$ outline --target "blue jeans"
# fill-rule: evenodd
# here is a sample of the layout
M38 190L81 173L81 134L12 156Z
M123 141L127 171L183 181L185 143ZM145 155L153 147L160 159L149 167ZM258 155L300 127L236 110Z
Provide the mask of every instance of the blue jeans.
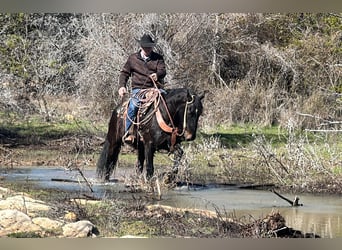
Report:
M139 97L138 99L137 95L141 89L135 88L136 89L132 89L131 95L128 107L127 114L125 130L125 134L127 132L135 119L138 111L139 110L140 102ZM166 91L162 89L160 89L158 90L162 93L166 93Z
M128 107L127 114L126 122L125 133L127 132L135 119L136 116L140 105L140 101L136 96L140 89L133 89L131 93L131 95Z

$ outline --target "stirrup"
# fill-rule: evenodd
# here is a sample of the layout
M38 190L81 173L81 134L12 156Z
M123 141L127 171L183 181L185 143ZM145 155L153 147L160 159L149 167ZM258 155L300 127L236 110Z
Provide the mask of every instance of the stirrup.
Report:
M123 143L132 144L133 144L134 140L135 140L135 136L130 134L129 135L129 131L127 131L122 138Z
M133 135L128 135L124 140L125 143L132 144L134 142L135 138Z

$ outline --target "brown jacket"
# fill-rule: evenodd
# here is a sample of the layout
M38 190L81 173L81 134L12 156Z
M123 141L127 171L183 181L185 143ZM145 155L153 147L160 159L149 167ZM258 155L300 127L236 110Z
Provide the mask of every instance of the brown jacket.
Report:
M119 80L119 87L126 87L127 82L130 76L132 79L132 89L137 88L150 88L155 86L149 76L150 74L155 73L157 74L159 83L160 81L161 83L166 74L166 69L164 60L162 56L156 52L152 52L149 60L146 63L141 56L140 51L130 55L127 61L123 67L120 73Z

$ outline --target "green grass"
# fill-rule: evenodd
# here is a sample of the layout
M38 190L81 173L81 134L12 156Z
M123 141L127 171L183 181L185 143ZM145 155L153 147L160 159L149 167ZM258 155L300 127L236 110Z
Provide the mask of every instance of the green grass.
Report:
M254 141L254 137L258 135L263 135L269 141L271 141L272 145L282 145L286 143L287 137L287 132L275 126L271 127L262 127L255 125L248 124L246 125L236 125L227 127L221 126L217 127L205 132L201 132L199 136L200 138L219 137L221 142L224 147L229 148L236 148L242 146L246 146L250 144Z
M221 142L224 147L229 148L236 148L242 146L247 146L251 144L254 140L256 136L264 136L265 140L270 143L274 147L283 147L288 142L289 138L289 132L285 129L283 129L277 126L267 127L262 127L258 125L248 124L243 124L239 125L238 124L230 126L219 126L206 131L202 131L198 134L200 139L213 137L219 137ZM330 134L296 130L294 133L295 136L301 136L305 137L308 143L317 143L320 145L322 145L328 141L328 143L337 143L337 146L342 149L342 133L334 133Z
M7 237L12 238L42 238L40 234L37 232L18 232L16 233L12 233L7 235Z
M95 128L89 121L72 119L73 120L66 120L62 119L54 121L49 122L45 121L39 116L33 116L25 118L12 113L0 113L0 132L10 138L27 138L31 137L46 138L59 138L65 136L79 134L91 134L95 133L104 132L105 130L104 125L100 126L100 129Z

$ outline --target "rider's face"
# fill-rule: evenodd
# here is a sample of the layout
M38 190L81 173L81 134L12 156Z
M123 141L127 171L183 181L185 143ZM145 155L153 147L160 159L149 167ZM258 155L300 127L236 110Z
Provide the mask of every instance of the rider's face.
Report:
M151 53L153 49L152 47L142 47L142 50L145 56L149 56Z

